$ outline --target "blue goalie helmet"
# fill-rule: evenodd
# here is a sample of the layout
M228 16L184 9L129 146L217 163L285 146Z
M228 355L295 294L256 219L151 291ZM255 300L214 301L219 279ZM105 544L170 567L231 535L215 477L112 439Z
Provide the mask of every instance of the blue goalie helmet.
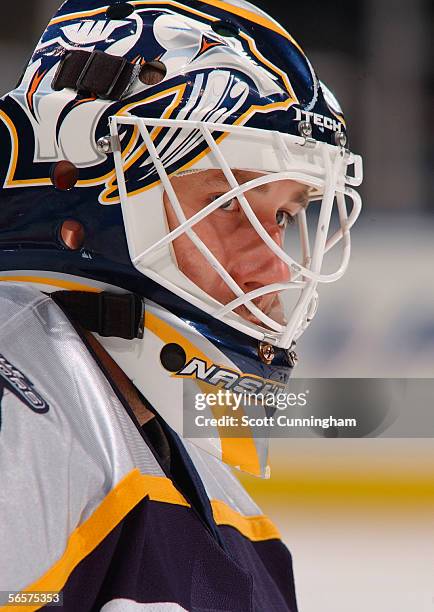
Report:
M316 314L319 284L338 280L347 269L350 253L350 229L360 213L361 201L356 189L362 179L362 159L348 150L345 119L336 98L318 78L300 46L275 20L248 2L211 0L109 2L105 0L67 0L48 24L16 88L0 100L0 280L27 283L63 298L63 304L94 298L109 312L112 297L135 297L133 333L120 333L97 325L94 334L156 410L180 433L187 414L195 415L195 398L223 390L229 392L219 414L230 411L230 393L277 393L284 389L294 363L293 345ZM263 439L255 436L222 436L218 424L209 435L197 438L196 443L232 465L262 476L266 472L267 452Z

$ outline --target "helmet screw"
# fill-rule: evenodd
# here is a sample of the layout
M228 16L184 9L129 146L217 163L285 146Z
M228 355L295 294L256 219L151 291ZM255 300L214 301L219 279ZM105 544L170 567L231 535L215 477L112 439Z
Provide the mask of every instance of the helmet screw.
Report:
M341 147L345 147L347 143L347 137L345 133L339 130L335 134L335 141L336 145Z
M273 346L265 342L260 342L258 348L258 354L260 358L265 364L270 365L272 362L275 356L275 351Z
M293 350L288 350L287 353L288 362L290 366L290 367L294 367L297 365L298 361L298 357L295 351Z
M106 136L99 138L96 144L99 152L107 154L112 152L111 140L109 136Z
M308 121L300 121L298 124L298 130L300 135L306 138L307 138L311 137L312 133L312 126L310 122Z

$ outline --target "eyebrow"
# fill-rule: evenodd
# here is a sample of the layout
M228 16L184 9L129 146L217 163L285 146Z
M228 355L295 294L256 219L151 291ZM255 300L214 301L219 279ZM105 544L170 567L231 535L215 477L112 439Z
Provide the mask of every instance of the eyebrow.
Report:
M306 208L309 202L309 193L311 188L307 186L303 186L293 194L291 201L298 204L303 208ZM219 189L222 188L229 189L229 184L225 176L217 176L210 176L205 179L206 184L211 187ZM240 185L252 180L251 173L247 171L239 170L234 170L233 173ZM252 188L252 191L265 192L270 188L268 183Z
M292 200L303 208L307 208L307 207L309 203L309 194L311 190L311 188L307 186L300 188L293 196Z

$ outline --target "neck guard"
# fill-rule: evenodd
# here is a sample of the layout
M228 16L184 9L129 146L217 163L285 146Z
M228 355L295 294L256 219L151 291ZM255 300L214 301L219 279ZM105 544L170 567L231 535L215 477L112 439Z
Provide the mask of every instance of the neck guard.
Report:
M275 394L284 392L294 365L294 353L269 347L270 351L263 351L257 341L233 330L211 318L197 322L176 315L159 305L143 299L133 294L111 294L106 292L94 294L62 291L52 294L53 299L75 320L92 332L102 345L153 407L178 434L233 467L260 477L268 477L268 438L258 437L252 427L240 426L243 414L258 417L269 416L274 410L267 405L247 405L243 401L236 406L234 395L249 397L253 394ZM230 425L230 418L234 415L238 424ZM198 424L197 417L200 423L210 423L206 427Z

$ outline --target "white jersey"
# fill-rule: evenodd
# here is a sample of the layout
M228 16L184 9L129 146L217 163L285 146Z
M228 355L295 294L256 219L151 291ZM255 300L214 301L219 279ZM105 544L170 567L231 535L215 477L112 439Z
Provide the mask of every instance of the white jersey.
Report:
M194 508L194 501L165 472L130 415L67 317L51 298L28 286L0 283L0 519L0 591L62 591L66 610L135 610L128 602L141 605L136 609L175 610L296 610L290 556L272 523L260 511L225 464L185 442L180 450L192 464L190 480L197 492L203 487L211 518L205 520ZM192 566L192 554L200 561Z

